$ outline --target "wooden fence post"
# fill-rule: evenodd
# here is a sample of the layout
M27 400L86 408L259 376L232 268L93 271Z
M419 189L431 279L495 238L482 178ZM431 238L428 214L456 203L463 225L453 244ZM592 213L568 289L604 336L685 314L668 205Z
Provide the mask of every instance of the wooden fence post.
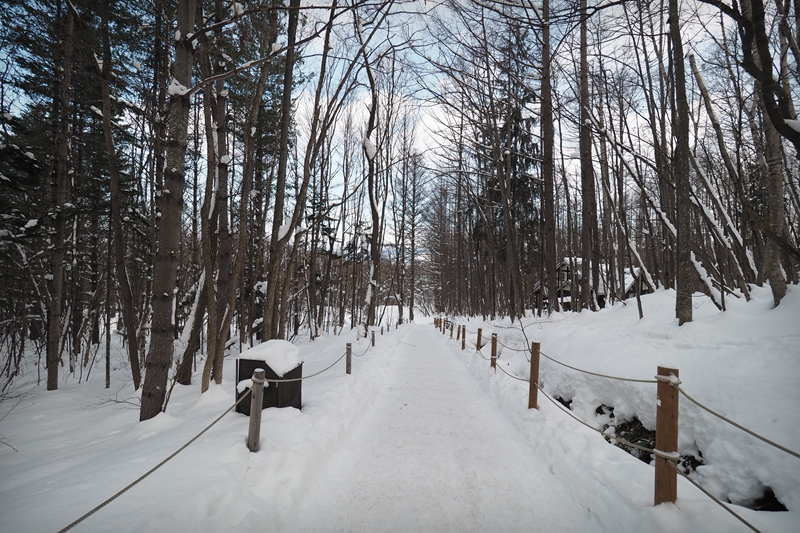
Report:
M352 360L352 347L351 343L347 343L346 346L346 374L351 374Z
M481 347L482 337L482 328L478 328L477 333L477 339L476 350L480 351Z
M531 359L530 376L529 399L529 403L528 408L530 409L534 408L538 409L538 394L540 351L540 343L534 341L531 345Z
M453 338L454 328L454 324L452 321L450 324L450 336L451 340Z
M497 346L497 333L492 333L492 337L491 358L491 368L496 371Z
M679 378L679 370L667 367L658 367L657 400L657 413L655 446L656 450L670 454L675 454L677 459L678 437L679 392L677 388L671 385L668 378ZM667 462L671 460L663 457L655 456L655 485L654 506L666 502L675 502L677 498L677 471Z
M456 336L456 340L460 340L461 336L461 331L462 327L460 324L457 328Z
M247 442L248 449L252 452L259 452L260 445L259 441L260 439L261 417L263 405L263 394L265 378L265 369L258 368L254 370L252 378L250 415L249 420L249 428Z
M375 330L372 330L371 333L371 342L373 348L375 345Z
M462 325L461 347L462 351L465 350L466 338L466 325Z
M381 335L385 334L384 333L384 328L382 324L381 326Z

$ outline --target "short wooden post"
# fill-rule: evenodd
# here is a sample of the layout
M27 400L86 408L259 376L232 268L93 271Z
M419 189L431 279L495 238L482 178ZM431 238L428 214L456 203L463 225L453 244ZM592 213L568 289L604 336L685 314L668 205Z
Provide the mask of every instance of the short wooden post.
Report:
M529 398L529 403L528 408L530 409L534 408L538 409L538 394L540 351L540 343L534 341L531 345L531 360L530 375Z
M252 378L250 415L249 420L249 427L247 443L248 448L251 452L255 452L259 451L260 445L259 441L260 439L261 417L263 405L263 399L265 376L265 369L258 368L254 370Z
M461 339L461 347L462 351L465 350L466 340L466 325L462 326L463 332Z
M446 334L448 321L445 319L444 321L443 319L441 331L444 336L445 332Z
M375 330L372 330L371 333L371 342L373 348L375 345Z
M352 364L352 344L347 342L346 347L346 374L351 374Z
M480 351L481 347L482 337L482 328L478 328L477 333L477 337L476 350Z
M454 328L454 324L452 321L450 324L450 336L451 340L453 338Z
M384 328L382 324L381 326L381 334L382 336L384 332Z
M461 330L462 326L460 324L457 328L456 336L456 340L460 340L461 336Z
M666 367L658 367L657 400L657 413L655 446L656 450L669 454L675 454L677 459L678 435L679 393L677 388L671 385L670 379L679 377L678 369ZM663 457L655 456L655 487L654 506L666 502L675 502L677 498L677 471L667 462L671 460Z
M491 359L491 368L496 371L497 346L497 333L492 333Z

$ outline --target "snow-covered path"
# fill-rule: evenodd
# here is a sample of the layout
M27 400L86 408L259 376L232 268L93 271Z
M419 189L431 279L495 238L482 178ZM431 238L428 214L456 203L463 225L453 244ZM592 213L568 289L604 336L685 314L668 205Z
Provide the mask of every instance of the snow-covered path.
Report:
M585 531L598 529L586 510L571 501L560 482L537 458L527 442L469 374L433 328L417 326L405 339L412 343L399 346L388 386L353 432L330 457L289 521L290 529L298 531L525 531Z

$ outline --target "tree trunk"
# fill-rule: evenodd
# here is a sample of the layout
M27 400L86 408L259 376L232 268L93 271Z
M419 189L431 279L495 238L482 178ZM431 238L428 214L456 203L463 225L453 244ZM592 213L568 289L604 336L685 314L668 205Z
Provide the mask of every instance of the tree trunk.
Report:
M50 185L53 190L51 207L55 215L52 247L48 260L51 279L50 288L50 300L48 308L48 332L46 348L47 374L47 390L58 390L58 367L60 363L61 341L61 322L63 293L65 249L66 215L64 211L68 186L69 110L73 47L74 16L72 10L67 8L65 30L63 41L63 75L60 82L58 94L54 96L57 100L58 115L55 152L55 171L51 177L56 182Z
M542 65L541 98L542 150L542 177L544 184L544 267L548 299L548 309L550 313L560 311L558 299L558 283L556 266L558 262L556 251L555 195L554 142L553 109L551 79L550 12L550 0L543 0L542 7ZM540 293L544 292L545 280L541 280Z
M158 222L156 229L157 247L153 267L153 286L151 343L146 362L146 370L141 401L140 420L147 420L161 412L165 397L169 369L173 359L175 326L172 311L175 296L179 241L183 200L186 149L190 104L190 96L174 89L170 99L166 161L164 185L156 199ZM189 37L193 31L196 11L196 0L179 0L177 14L180 38L176 43L173 88L179 84L185 87L190 87L193 61L193 47Z
M117 164L117 156L111 128L110 80L112 62L109 29L110 0L105 0L102 13L104 57L101 79L101 88L103 108L103 129L108 161L110 184L111 221L112 225L116 273L118 282L123 316L126 327L125 333L134 387L138 389L141 383L141 375L138 352L136 325L137 324L136 311L125 261L125 243L122 226L119 175Z
M677 241L676 302L676 315L680 325L692 321L693 265L691 259L691 226L690 222L691 202L691 190L689 160L689 109L687 100L683 50L680 29L678 0L669 0L670 33L675 81L675 117L674 117L676 145L673 158L673 168L676 190Z

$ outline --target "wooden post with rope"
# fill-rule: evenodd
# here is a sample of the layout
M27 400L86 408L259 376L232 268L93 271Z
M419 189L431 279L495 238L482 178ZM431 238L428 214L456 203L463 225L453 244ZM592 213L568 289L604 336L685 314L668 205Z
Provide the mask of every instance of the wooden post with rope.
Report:
M531 363L530 372L529 395L529 400L528 409L538 409L538 394L540 351L540 343L536 342L531 342Z
M666 502L674 503L677 498L677 471L667 462L677 460L678 437L679 391L670 381L679 377L678 369L659 366L657 370L657 411L655 449L662 453L674 455L676 459L669 459L656 455L655 460L655 483L654 506Z
M461 333L462 327L460 324L457 329L456 338L456 340L460 340L461 338Z
M450 324L450 338L453 339L454 328L454 324L452 321Z
M375 345L375 330L372 330L371 333L371 344L373 348Z
M492 333L491 359L491 367L496 373L497 344L497 333Z
M476 350L479 351L481 350L482 334L482 328L478 328L477 333L477 337Z
M249 428L247 442L248 449L252 452L258 452L260 447L260 439L261 417L263 405L263 400L265 376L265 370L260 368L255 369L252 377L251 396L251 403L249 421Z
M462 351L465 350L466 340L466 325L463 325L462 327L463 333L461 339L461 349Z
M346 347L346 374L351 374L352 366L352 344L347 342Z

